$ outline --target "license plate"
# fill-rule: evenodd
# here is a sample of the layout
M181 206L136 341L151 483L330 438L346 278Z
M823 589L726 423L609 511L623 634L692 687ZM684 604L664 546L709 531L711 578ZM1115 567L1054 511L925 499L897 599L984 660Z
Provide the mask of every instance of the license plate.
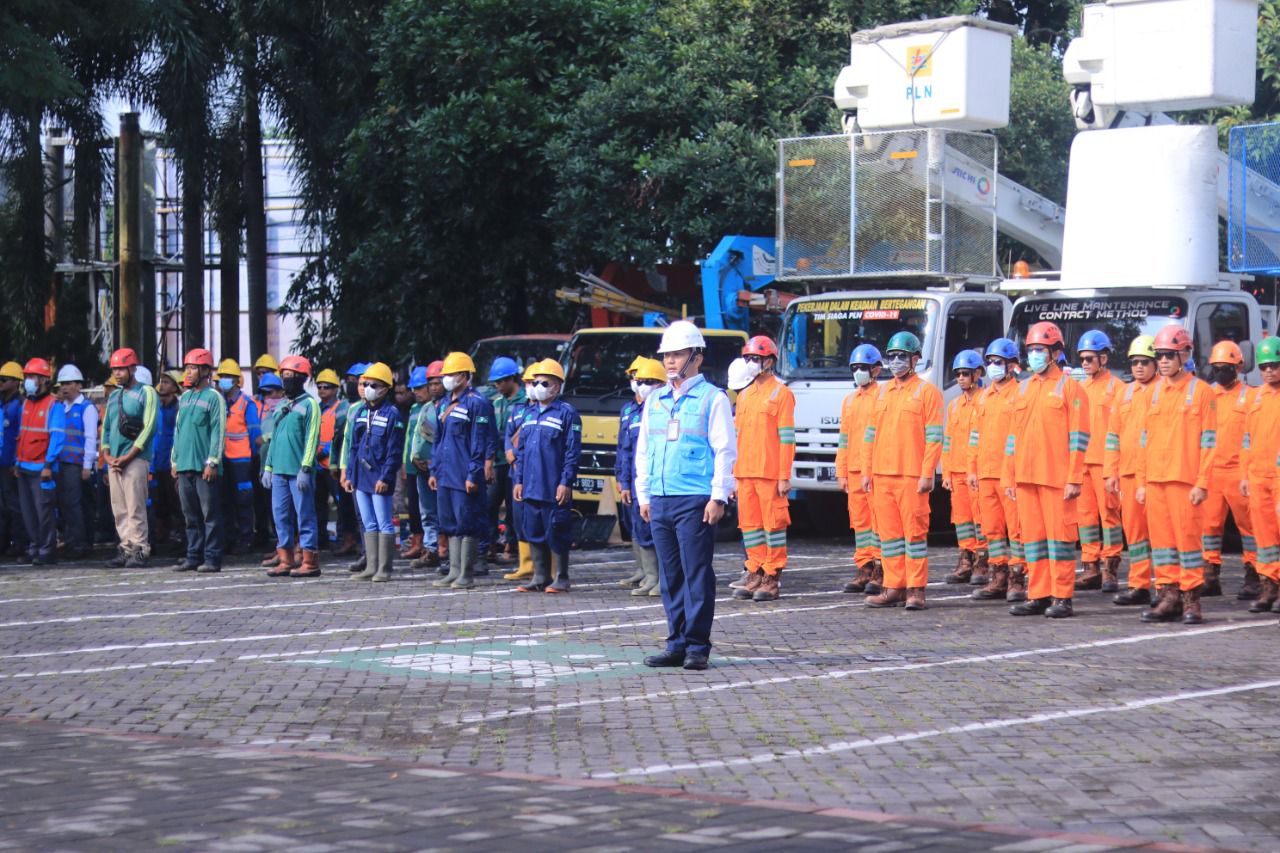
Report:
M597 494L603 492L603 480L595 478L576 478L573 487L575 491L588 494Z
M836 474L836 470L834 466L819 466L817 470L817 480L820 482L833 482L837 479Z

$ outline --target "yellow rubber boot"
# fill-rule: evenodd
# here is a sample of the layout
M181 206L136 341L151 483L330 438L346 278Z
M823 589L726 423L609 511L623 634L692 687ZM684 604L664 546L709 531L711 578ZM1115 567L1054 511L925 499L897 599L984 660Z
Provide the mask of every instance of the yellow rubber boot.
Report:
M528 542L518 541L518 566L516 570L503 575L504 580L521 580L533 577L534 569L530 546Z

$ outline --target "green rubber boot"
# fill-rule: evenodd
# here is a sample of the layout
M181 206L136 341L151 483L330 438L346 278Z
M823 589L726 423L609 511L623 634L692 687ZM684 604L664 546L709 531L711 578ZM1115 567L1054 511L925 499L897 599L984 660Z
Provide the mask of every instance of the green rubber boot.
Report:
M478 540L474 537L462 537L460 544L460 554L461 570L459 576L449 585L454 589L472 589L475 585L474 575L478 554Z
M462 570L462 538L457 536L450 536L448 541L449 557L449 571L447 575L433 582L433 586L439 588L449 588L459 577Z
M396 534L378 534L378 558L377 572L372 578L372 582L388 582L391 578L392 567L396 545Z
M365 569L358 574L348 576L353 580L371 580L377 572L379 540L379 535L375 532L364 532L363 537L365 552Z

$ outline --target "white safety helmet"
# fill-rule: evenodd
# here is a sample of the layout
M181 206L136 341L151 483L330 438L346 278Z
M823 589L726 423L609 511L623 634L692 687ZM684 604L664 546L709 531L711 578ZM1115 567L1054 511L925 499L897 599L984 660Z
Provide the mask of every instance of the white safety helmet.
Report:
M728 367L727 383L730 390L739 391L748 386L754 381L754 377L746 360L742 358L736 358Z
M84 377L80 370L74 365L69 364L62 367L57 374L57 383L73 382L84 383Z
M672 323L666 328L656 353L660 354L690 349L702 349L706 347L706 342L700 330L691 321L681 320Z
M144 385L153 385L153 376L149 369L143 365L138 365L135 369L135 380Z

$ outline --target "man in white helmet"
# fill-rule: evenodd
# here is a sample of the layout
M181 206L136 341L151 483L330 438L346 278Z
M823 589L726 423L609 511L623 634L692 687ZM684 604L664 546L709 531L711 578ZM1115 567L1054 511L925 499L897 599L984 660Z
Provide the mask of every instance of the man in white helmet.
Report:
M97 461L98 415L96 407L82 394L84 378L77 366L68 364L60 369L57 376L59 402L64 410L63 432L65 437L63 446L58 459L59 465L55 474L57 503L66 555L72 559L81 559L89 553L85 511L85 485L92 477Z
M659 563L661 596L670 629L664 653L645 658L645 664L652 667L683 667L687 670L706 670L711 645L710 634L714 614L715 580L712 566L716 526L722 517L734 485L733 468L736 457L736 434L728 396L700 375L706 343L700 331L689 321L676 321L665 330L658 350L670 384L648 396L635 448L636 470L634 488L642 519L650 523Z

